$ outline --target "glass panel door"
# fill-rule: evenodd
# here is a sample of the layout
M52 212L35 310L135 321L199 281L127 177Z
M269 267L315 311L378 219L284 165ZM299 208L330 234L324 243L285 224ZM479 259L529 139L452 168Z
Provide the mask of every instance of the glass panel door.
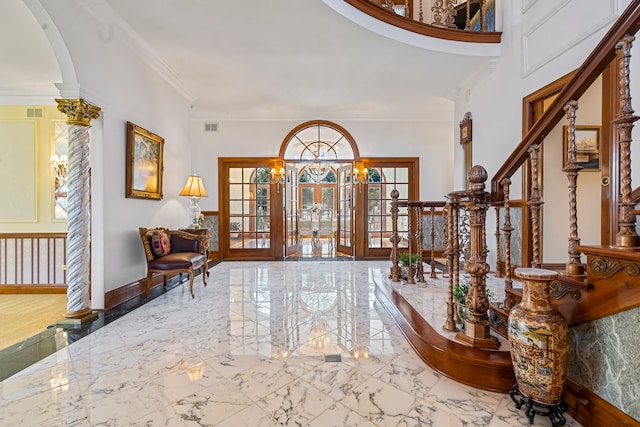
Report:
M298 191L298 170L292 165L286 165L285 207L285 233L286 237L285 248L285 256L295 255L299 252L298 239L298 212L299 208Z
M271 240L270 229L271 220L270 169L266 167L229 167L228 172L228 203L229 221L227 225L229 246L230 251L241 250L248 250L269 249Z
M353 197L352 174L352 169L351 164L338 169L338 216L337 233L338 251L349 255L353 254L352 230L353 218Z

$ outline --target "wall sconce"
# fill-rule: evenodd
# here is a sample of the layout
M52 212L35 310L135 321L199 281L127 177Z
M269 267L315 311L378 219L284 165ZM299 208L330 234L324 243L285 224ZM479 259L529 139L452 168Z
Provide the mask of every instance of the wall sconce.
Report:
M278 192L281 184L285 183L286 171L284 167L283 167L281 163L277 163L271 168L270 172L271 184L276 184L276 188Z
M50 161L52 172L54 178L60 185L67 180L68 174L68 159L67 155L62 155L54 154L50 157Z
M179 194L181 196L189 197L191 200L191 205L189 209L189 216L191 220L190 228L200 228L199 222L201 210L199 206L199 198L203 197L207 197L207 193L203 183L202 178L195 174L188 176L185 186Z
M368 168L365 167L364 162L356 162L356 165L353 170L353 179L354 183L359 185L361 192L363 186L368 180Z

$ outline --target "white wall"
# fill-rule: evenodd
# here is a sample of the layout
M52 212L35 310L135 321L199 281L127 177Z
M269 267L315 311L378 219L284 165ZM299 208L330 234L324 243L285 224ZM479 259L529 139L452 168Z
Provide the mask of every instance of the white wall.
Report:
M473 116L473 160L487 169L490 180L522 138L522 98L578 67L593 49L629 1L625 0L571 0L564 2L550 2L530 0L500 2L503 31L501 57L490 75L483 79L477 79L459 91L455 108L456 125L468 110ZM461 149L456 149L454 181L456 189L463 188L462 175L463 160ZM489 239L489 262L492 267L495 263L495 239ZM517 198L519 181L513 180L513 198ZM489 217L487 222L490 226L494 223ZM488 228L487 232L490 236L494 231Z
M98 24L90 14L73 2L42 2L65 40L74 65L80 87L80 96L89 102L102 108L101 117L92 123L92 198L94 202L92 212L93 255L92 259L93 279L93 308L101 308L101 295L145 276L146 272L144 254L137 230L141 226L165 226L175 229L186 224L186 204L177 195L191 171L191 147L189 143L189 103L163 80L114 29ZM126 121L130 121L165 138L164 159L164 198L160 201L125 198L125 169Z
M420 200L441 200L452 188L451 170L453 158L452 127L450 122L419 121L374 121L347 119L335 119L311 116L300 120L222 120L192 120L190 139L193 151L193 171L202 176L209 196L201 200L200 205L203 210L218 210L218 157L277 157L281 146L288 133L299 124L314 119L329 120L345 128L353 137L358 147L361 157L420 157ZM204 132L204 122L218 123L218 132Z

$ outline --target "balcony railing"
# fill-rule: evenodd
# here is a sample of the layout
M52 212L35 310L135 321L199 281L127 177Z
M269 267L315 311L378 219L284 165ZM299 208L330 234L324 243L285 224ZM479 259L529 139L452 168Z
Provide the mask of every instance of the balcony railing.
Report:
M35 288L40 289L66 287L67 239L67 233L0 233L0 288Z

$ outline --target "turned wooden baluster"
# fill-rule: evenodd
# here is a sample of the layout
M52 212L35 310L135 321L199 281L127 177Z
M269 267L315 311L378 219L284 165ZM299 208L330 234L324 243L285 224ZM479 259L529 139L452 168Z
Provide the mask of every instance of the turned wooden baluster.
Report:
M508 291L513 288L512 282L511 251L511 232L514 230L511 224L510 217L510 189L511 181L509 178L505 178L500 182L503 188L504 200L504 223L503 227L504 239L504 247L505 269L504 278L505 276L505 291L504 308L509 311L513 306L515 302Z
M417 271L418 274L417 281L421 283L425 282L424 274L423 257L423 242L424 238L423 227L423 204L419 202L416 206L412 207L417 219L416 248L418 256L418 260Z
M408 236L408 256L409 254L408 276L406 282L408 284L415 284L413 264L412 260L413 250L415 246L415 234L413 228L413 210L409 205L407 208Z
M495 223L496 251L496 256L495 273L495 277L499 278L502 277L502 273L500 269L500 261L499 252L501 235L500 224L500 206L496 204L495 208L496 224Z
M458 317L457 312L454 308L455 307L453 298L454 278L452 273L454 253L453 236L453 208L451 203L451 199L449 199L444 209L443 215L445 215L446 233L446 245L444 253L447 260L448 278L447 316L443 329L448 331L457 332L458 330L456 323L460 321Z
M580 244L580 240L578 236L577 205L577 196L576 194L578 173L583 168L578 164L576 156L575 131L576 111L578 108L578 102L574 100L568 102L564 109L566 113L568 122L567 133L567 160L565 168L562 170L567 174L569 194L569 211L570 233L568 240L568 253L569 259L565 270L567 274L579 276L584 275L584 267L581 263L581 253L577 250L576 246Z
M400 241L400 237L398 231L398 204L399 192L395 188L391 193L392 200L391 205L392 233L390 240L392 245L390 258L392 265L390 271L390 278L392 282L399 282L401 278L401 272L398 263L398 245Z
M431 206L430 208L431 222L431 230L430 234L431 242L431 269L430 278L434 279L437 278L435 267L435 211L435 207Z
M619 226L616 238L616 247L633 247L640 246L640 238L637 233L635 223L634 204L631 197L632 189L631 166L631 143L633 124L640 117L633 115L634 111L631 104L629 64L631 55L630 51L635 38L627 34L616 46L619 75L619 108L617 118L612 122L616 126L619 142L621 197L619 205Z
M469 241L470 245L469 257L465 261L464 269L471 276L470 287L466 300L469 315L465 322L465 331L456 333L456 338L476 348L497 349L500 343L496 337L490 335L490 330L488 314L489 302L486 291L486 276L490 269L486 259L486 218L488 194L484 189L487 178L487 171L481 166L476 165L471 168L468 174L470 185L468 208L469 213L470 233Z
M533 144L528 151L530 156L531 168L531 192L529 201L527 203L530 207L532 227L532 235L533 257L531 266L534 268L540 268L541 264L540 249L541 240L540 219L540 212L542 203L539 192L539 182L538 159L540 149L539 144Z

